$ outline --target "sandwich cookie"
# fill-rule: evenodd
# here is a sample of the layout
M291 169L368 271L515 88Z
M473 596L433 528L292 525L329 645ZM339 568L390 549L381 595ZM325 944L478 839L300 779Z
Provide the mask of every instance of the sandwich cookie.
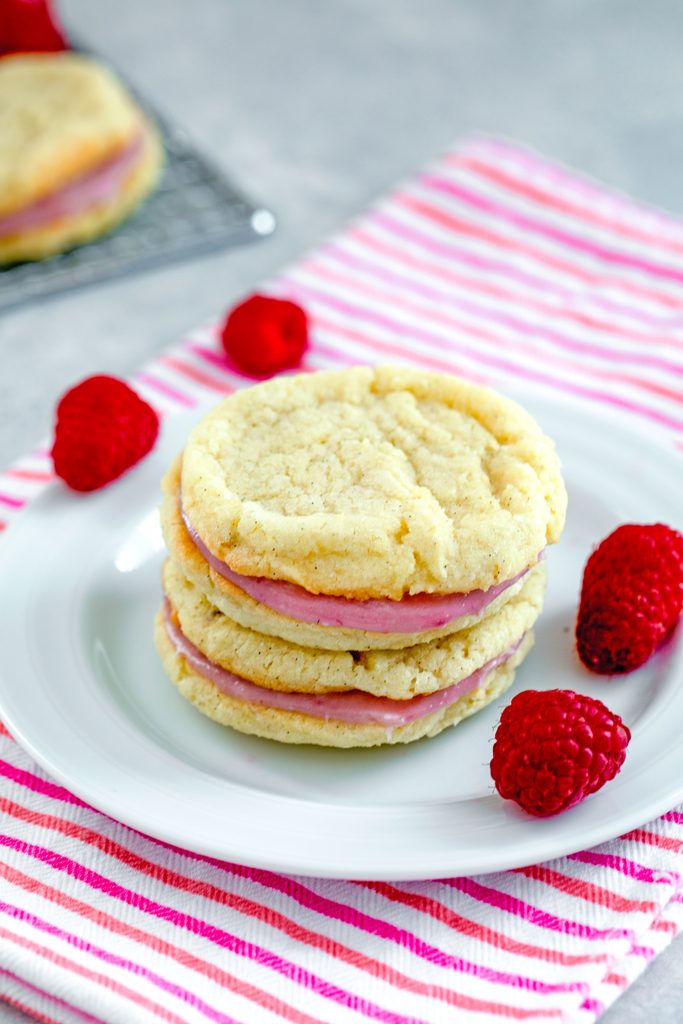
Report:
M496 612L520 590L527 574L561 533L566 509L566 494L553 444L521 407L490 390L447 375L397 367L378 367L277 378L231 396L193 429L181 458L165 476L162 526L171 557L221 612L256 631L303 645L335 650L401 648L457 632Z
M336 650L398 649L437 638L471 626L486 615L494 614L522 588L527 573L490 590L452 597L444 601L437 596L419 596L409 601L350 601L316 595L314 604L309 594L297 585L278 583L269 592L270 580L240 578L213 556L189 525L180 508L179 493L181 458L177 458L162 481L164 498L161 509L162 532L171 557L185 576L195 584L222 613L245 627L304 646ZM398 630L398 613L405 617L410 615L406 630ZM340 625L340 621L349 621L351 611L358 628Z
M162 149L157 131L113 75L96 61L74 53L11 55L0 60L0 263L42 259L104 234L131 213L157 184L162 161Z

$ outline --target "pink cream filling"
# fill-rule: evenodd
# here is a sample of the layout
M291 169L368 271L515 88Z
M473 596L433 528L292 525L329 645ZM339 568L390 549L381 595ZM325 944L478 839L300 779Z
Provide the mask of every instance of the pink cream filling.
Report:
M504 591L526 575L528 569L486 590L475 590L468 593L407 595L399 600L383 599L360 600L322 594L312 594L296 584L285 581L239 575L212 553L195 530L181 505L180 510L186 530L197 549L217 572L255 599L273 610L302 622L382 633L416 633L439 628L461 617L479 614Z
M523 637L501 654L491 660L469 676L442 690L404 700L378 697L356 689L346 692L320 695L269 690L234 674L210 661L183 633L171 618L170 603L165 598L164 607L165 625L168 636L175 649L197 673L213 682L222 692L231 697L272 708L301 713L312 717L354 724L378 724L390 729L400 727L446 707L482 685L491 671L508 660L521 644Z
M125 177L140 158L144 144L144 135L140 133L131 144L93 170L75 179L65 186L16 212L0 217L0 237L6 237L33 228L41 226L64 217L77 215L101 203L109 201L119 193Z

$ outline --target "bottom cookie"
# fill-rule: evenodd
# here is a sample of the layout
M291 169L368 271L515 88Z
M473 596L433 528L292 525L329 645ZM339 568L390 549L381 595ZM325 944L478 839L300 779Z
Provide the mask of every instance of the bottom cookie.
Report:
M190 662L177 648L169 635L167 619L161 610L155 622L155 642L165 670L182 695L201 712L218 723L245 733L292 744L310 744L343 748L364 747L411 742L420 738L433 736L480 710L507 690L513 681L516 668L524 659L533 645L533 635L530 630L502 664L496 658L488 671L482 670L476 686L446 705L402 725L389 725L378 722L350 722L322 716L325 712L321 709L321 716L278 708L228 694ZM389 701L391 705L408 702Z

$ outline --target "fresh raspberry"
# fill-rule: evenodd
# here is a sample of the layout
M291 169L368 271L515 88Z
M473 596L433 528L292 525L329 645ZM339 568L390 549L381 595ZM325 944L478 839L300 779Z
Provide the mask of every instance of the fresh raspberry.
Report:
M258 294L254 294L231 310L224 321L221 331L222 343L226 353L240 371L253 376L264 377L298 365L308 344L308 323L305 311L296 303Z
M558 689L547 691L527 690L517 695L503 712L496 734L490 772L499 794L504 798L513 800L529 813L539 816L552 815L573 806L614 778L622 766L631 734L627 726L600 701L571 691Z
M54 444L51 452L56 473L75 491L89 491L97 489L113 481L150 451L157 438L159 423L156 412L124 382L111 376L100 375L88 378L64 394L57 407Z
M55 15L48 0L0 0L0 53L33 52L54 52L68 49L68 44Z
M683 535L663 524L644 525L628 524L619 527L602 542L589 558L585 568L576 629L577 650L581 661L592 671L605 674L629 672L644 664L675 626L683 610Z

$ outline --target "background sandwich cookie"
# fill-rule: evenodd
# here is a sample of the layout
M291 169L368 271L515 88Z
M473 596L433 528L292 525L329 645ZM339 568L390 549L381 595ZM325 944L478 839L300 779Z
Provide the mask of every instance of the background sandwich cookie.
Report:
M44 258L104 234L128 215L156 186L162 161L162 149L157 131L109 71L91 59L72 53L13 55L0 60L0 263Z

